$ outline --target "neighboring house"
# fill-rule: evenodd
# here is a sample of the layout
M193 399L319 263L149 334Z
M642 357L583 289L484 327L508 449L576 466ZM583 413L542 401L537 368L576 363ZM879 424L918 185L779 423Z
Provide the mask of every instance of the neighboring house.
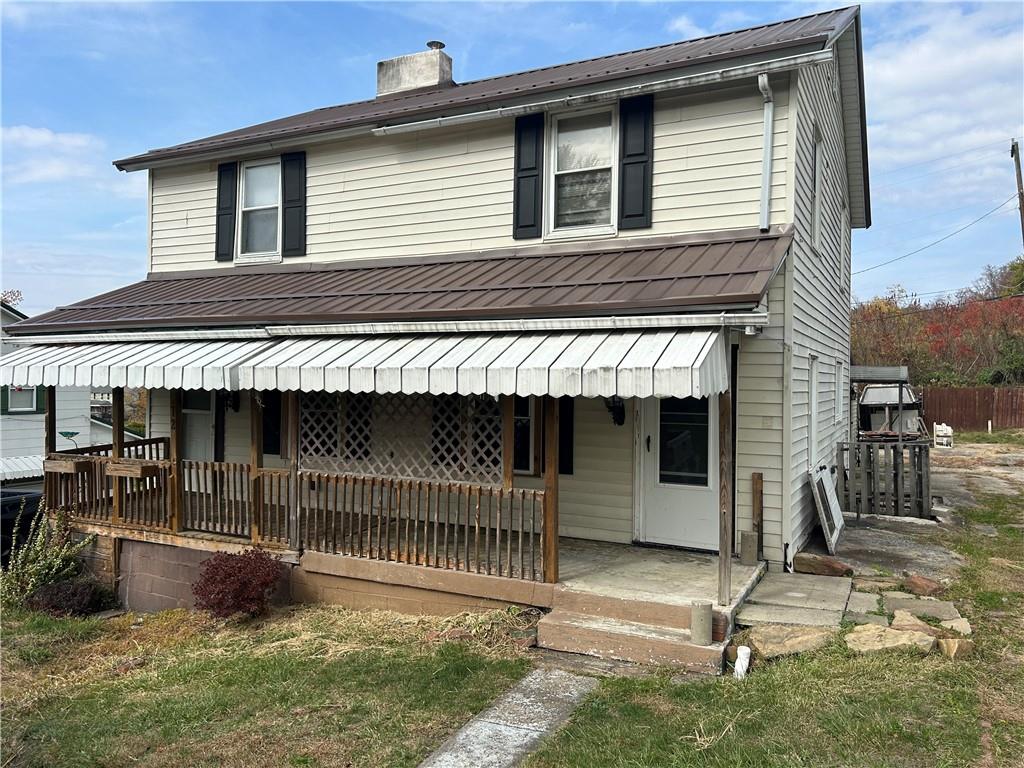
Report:
M45 391L40 386L5 386L0 389L0 481L6 486L14 484L21 486L39 484L43 476ZM78 388L62 389L57 401L56 425L58 432L76 433L71 439L55 434L56 448L61 449L75 447L75 439L83 446L89 442L89 408L88 391ZM0 356L5 358L17 348L8 339L7 329L11 324L28 319L26 315L7 303L0 301Z
M113 386L115 423L124 386L150 388L149 436L131 461L54 459L54 482L70 494L89 472L102 480L81 514L100 533L116 523L124 569L154 561L141 541L194 548L230 545L195 531L251 538L294 557L293 593L300 597L411 608L516 602L551 607L587 621L596 603L559 601L587 589L612 602L611 613L687 628L692 598L716 599L716 639L727 632L736 605L761 571L730 558L743 532L759 532L763 560L776 569L788 564L818 525L807 471L835 461L837 444L849 434L850 233L870 223L859 8L845 8L731 33L466 83L452 82L451 61L440 45L378 64L376 98L297 115L119 160L117 168L149 173L150 243L147 280L42 315L11 329L33 344L1 368L7 384ZM706 555L633 547L631 543L686 548ZM549 628L541 638L557 647L572 645Z

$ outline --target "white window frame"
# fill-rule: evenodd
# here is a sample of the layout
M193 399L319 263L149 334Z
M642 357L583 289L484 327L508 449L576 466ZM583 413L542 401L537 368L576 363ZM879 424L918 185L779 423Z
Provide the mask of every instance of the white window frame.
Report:
M513 474L523 476L530 476L534 475L535 469L535 431L536 427L535 410L535 398L531 396L526 396L528 403L528 414L524 417L515 415L513 402L513 432L517 420L526 420L529 427L529 448L528 452L529 466L525 469L520 469L515 467L515 460L514 449L512 458L513 466Z
M842 414L844 410L844 365L842 360L837 358L835 362L835 424L840 424L842 420Z
M544 214L544 240L557 240L601 236L613 236L617 235L618 214L619 118L618 105L612 105L588 109L553 113L549 114L546 129L546 164L544 186L545 209ZM610 220L608 224L559 227L555 227L555 176L592 170L603 170L606 166L597 166L569 171L557 172L556 168L557 154L557 130L558 122L564 119L599 113L609 113L611 117L610 126L611 135L610 158L611 179L610 184Z
M822 229L824 174L825 160L823 138L816 123L813 132L812 187L812 209L811 232L811 245L821 255L821 243Z
M37 395L35 386L29 387L16 387L12 386L8 388L8 413L35 413L36 409ZM31 405L28 407L21 407L17 408L12 405L13 401L11 396L15 391L20 392L31 392Z
M240 263L275 263L281 261L281 252L283 217L281 178L282 171L280 157L272 157L240 162L237 211L235 260ZM269 252L247 253L242 252L243 243L242 237L244 213L249 211L267 210L274 206L255 206L247 209L244 204L245 196L245 173L246 169L261 166L276 166L278 172L277 233L277 241L276 250Z

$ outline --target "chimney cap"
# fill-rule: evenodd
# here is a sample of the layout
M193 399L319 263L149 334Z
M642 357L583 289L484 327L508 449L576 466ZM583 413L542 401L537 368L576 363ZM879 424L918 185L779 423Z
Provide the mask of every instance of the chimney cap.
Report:
M445 43L441 41L435 40L431 40L426 43L427 48L433 50L441 50L445 48Z

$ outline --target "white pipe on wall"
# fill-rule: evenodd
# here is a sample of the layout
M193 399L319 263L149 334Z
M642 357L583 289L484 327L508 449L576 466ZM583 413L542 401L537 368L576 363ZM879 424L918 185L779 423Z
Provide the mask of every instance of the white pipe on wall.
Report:
M774 117L774 100L767 73L763 72L757 76L758 87L764 100L763 150L761 188L760 215L759 227L761 231L768 231L770 224L770 200L772 168Z

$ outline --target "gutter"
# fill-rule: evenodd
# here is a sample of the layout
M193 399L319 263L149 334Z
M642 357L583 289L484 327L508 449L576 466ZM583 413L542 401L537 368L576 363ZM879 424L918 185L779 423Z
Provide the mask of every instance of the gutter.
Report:
M470 124L488 120L568 107L613 101L623 97L727 82L754 77L761 73L779 72L833 61L833 49L829 47L820 50L759 62L587 93L531 102L517 106L503 107L394 125L366 125L281 137L276 140L263 140L231 147L221 146L202 151L149 161L143 156L114 162L118 170L127 171L173 166L212 160L225 160L257 154L278 152L287 149L364 135L383 136L414 132L449 126Z
M763 72L757 75L758 86L764 102L763 129L763 149L761 183L760 218L759 228L763 232L768 231L770 224L770 199L772 168L774 116L774 100L767 73Z
M708 85L761 76L771 72L779 72L833 61L833 50L829 48L824 50L781 58L770 61L720 69L704 73L674 77L651 82L616 88L585 94L552 99L511 107L505 107L390 126L382 126L372 129L373 136L383 136L414 132L449 126L469 124L497 118L518 116L538 112L617 100L629 96Z
M41 345L107 343L131 343L222 340L261 340L284 337L408 334L449 334L572 331L714 327L762 328L770 323L769 312L763 308L750 311L655 315L563 318L535 318L500 320L485 320L286 325L232 329L186 330L34 335L7 339L11 343L19 345Z

